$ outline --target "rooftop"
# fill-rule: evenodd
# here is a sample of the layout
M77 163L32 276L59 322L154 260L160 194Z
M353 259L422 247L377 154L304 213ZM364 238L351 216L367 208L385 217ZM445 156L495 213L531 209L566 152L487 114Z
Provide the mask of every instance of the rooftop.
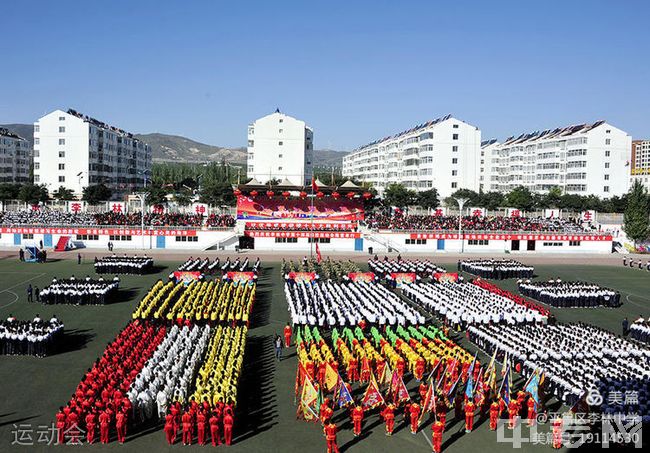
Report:
M590 124L586 124L574 125L541 131L536 131L522 134L518 136L513 136L509 137L504 141L503 145L510 145L519 144L536 141L537 140L544 140L563 137L569 137L578 134L583 134L605 123L603 119Z

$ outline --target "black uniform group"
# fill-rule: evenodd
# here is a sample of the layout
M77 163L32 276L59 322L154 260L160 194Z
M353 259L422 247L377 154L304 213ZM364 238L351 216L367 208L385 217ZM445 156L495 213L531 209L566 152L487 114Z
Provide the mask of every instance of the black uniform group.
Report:
M650 343L650 322L643 319L644 318L638 318L629 328L629 332L630 336L638 341L645 343Z
M600 306L611 307L617 307L621 305L620 298L620 293L593 283L577 281L572 281L564 282L558 279L545 282L518 281L518 286L520 293L557 308L579 307L580 308L591 308Z
M191 272L200 272L205 275L212 275L220 266L220 261L218 257L213 261L211 262L209 258L202 259L198 258L195 259L191 257L178 267L178 271Z
M0 322L0 355L32 355L38 357L44 357L52 353L56 347L57 343L63 335L64 325L54 317L48 321L44 321L37 315L33 321L18 321L11 314L8 319Z
M254 272L258 272L261 263L259 257L258 257L252 266L248 257L246 257L242 262L239 257L235 261L231 261L229 256L226 260L221 267L221 270L225 272L232 271L230 272L237 271L243 272L247 271Z
M458 270L470 273L486 279L495 279L499 280L513 278L532 278L534 270L533 266L527 266L517 261L506 259L497 260L493 259L477 259L473 260L467 260L459 261L458 266Z
M73 276L69 279L61 280L53 279L52 284L42 290L36 300L46 304L62 304L85 305L103 305L112 302L118 291L119 285L119 279L117 276L111 281L106 281L102 278L95 280L88 277L82 280L77 279Z
M152 271L154 260L145 255L141 257L137 256L128 257L127 255L121 256L114 254L111 256L103 257L99 259L95 257L94 267L96 273L101 274L109 273L112 274L132 274L139 275L146 274Z
M378 276L383 278L392 273L415 273L418 277L423 278L431 277L433 273L445 273L446 270L427 260L389 260L385 257L383 261L376 257L368 262L369 269Z

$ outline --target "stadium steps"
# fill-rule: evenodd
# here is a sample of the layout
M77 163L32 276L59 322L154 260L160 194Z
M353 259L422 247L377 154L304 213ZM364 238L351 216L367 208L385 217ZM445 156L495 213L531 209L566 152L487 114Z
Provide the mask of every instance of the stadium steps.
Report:
M54 250L59 252L66 251L67 249L67 245L70 239L70 236L60 236L58 241L54 249Z

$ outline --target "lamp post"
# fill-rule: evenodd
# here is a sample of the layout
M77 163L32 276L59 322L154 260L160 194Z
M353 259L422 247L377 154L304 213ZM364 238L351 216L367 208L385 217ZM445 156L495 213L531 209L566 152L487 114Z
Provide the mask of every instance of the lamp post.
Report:
M462 237L462 213L464 204L468 201L466 198L462 198L460 197L458 198L454 198L454 199L457 203L459 207L459 222L458 231L461 248L460 253L464 253L464 241Z
M145 249L144 234L144 225L145 207L145 203L147 195L147 193L145 192L138 192L134 194L139 198L139 199L141 203L141 239L142 247L143 251Z

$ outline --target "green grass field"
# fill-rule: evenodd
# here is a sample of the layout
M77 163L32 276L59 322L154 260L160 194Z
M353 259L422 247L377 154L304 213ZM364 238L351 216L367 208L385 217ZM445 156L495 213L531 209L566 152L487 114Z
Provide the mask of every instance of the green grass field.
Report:
M165 278L179 263L168 262L158 263L159 273L155 275L123 277L121 287L124 295L119 302L105 306L47 306L27 303L26 288L28 283L41 288L48 285L53 276L63 278L75 274L78 278L93 272L91 264L76 265L76 261L61 261L44 264L19 263L14 259L0 260L0 316L4 319L11 313L20 319L32 319L36 313L47 319L54 313L66 324L66 344L61 352L45 359L0 356L0 381L2 385L0 404L0 451L42 451L49 448L42 444L26 447L12 445L14 425L30 424L34 430L34 442L38 426L51 424L58 407L66 403L84 373L102 353L105 346L129 320L133 308L157 278ZM275 361L272 343L273 334L280 333L288 318L278 263L265 262L259 282L258 296L248 337L242 382L239 388L239 404L232 452L325 452L325 442L319 425L296 420L294 401L294 382L297 364L293 347L285 351L285 358L280 362ZM633 320L640 314L647 315L650 304L650 272L603 266L565 266L560 263L553 266L537 266L536 273L543 279L560 276L564 280L578 279L594 281L622 292L624 305L617 309L576 309L552 310L560 321L586 321L619 333L622 317ZM340 427L339 444L341 451L362 452L430 451L430 422L416 435L410 434L400 414L396 419L396 433L392 438L385 437L383 424L377 415L367 416L361 438L353 438L348 415L338 411L334 418ZM464 423L454 421L450 412L442 451L458 452L473 451L496 452L511 448L510 444L497 442L495 433L489 431L486 422L477 417L474 433L464 434ZM77 447L83 449L133 451L178 451L182 446L167 446L161 427L153 426L140 432L130 433L127 443L121 446L114 442L107 446ZM551 446L525 446L524 451L549 450ZM515 290L515 281L497 282L504 288ZM476 350L458 335L456 340L472 351ZM452 270L456 263L439 263ZM194 445L191 449L211 449ZM357 395L364 390L354 387Z

